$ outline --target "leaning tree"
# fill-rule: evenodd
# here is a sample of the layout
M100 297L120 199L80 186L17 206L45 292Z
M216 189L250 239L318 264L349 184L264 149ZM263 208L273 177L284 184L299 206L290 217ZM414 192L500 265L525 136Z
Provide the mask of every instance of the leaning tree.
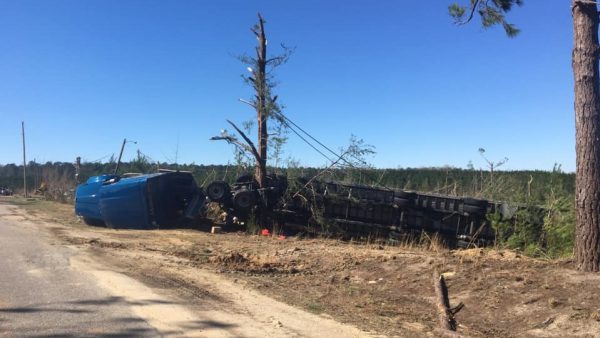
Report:
M599 47L598 38L599 14L596 2L591 0L571 0L571 7L573 22L574 44L572 55L572 66L574 78L575 102L574 101L576 136L576 226L575 255L577 268L584 271L600 271L600 104ZM519 6L523 4L523 0L471 0L469 5L453 4L448 9L459 25L469 22L477 15L485 28L500 24L510 38L516 36L520 30L505 20L505 16L515 5Z

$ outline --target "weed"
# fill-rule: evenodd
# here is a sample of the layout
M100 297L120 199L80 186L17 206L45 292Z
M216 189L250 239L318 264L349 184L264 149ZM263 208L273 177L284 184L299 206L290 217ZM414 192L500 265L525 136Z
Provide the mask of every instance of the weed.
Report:
M259 234L261 230L261 226L257 221L256 216L254 211L252 211L249 215L246 221L246 232L250 234L255 235Z
M312 313L317 314L319 314L323 312L324 310L324 305L320 303L314 302L307 304L307 310Z

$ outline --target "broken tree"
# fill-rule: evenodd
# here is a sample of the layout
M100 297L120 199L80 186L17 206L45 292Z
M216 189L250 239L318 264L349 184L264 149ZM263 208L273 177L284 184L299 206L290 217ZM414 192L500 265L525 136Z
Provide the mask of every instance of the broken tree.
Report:
M275 84L272 73L275 68L287 62L293 50L282 44L283 53L273 57L267 57L267 47L268 43L265 31L265 19L258 13L258 23L251 29L257 39L256 56L254 57L244 55L238 58L247 65L247 69L252 75L243 77L245 82L253 88L254 92L253 98L249 100L239 100L255 108L258 129L257 148L253 143L233 122L228 121L243 139L244 143L240 141L234 136L230 135L225 131L220 136L211 138L215 140L220 139L235 145L241 152L253 154L255 162L255 178L260 188L266 188L268 146L270 133L268 121L273 120L280 127L275 129L281 131L281 126L285 127L285 122L281 112L282 108L277 102L277 95L272 95ZM260 223L264 225L264 216L262 212Z

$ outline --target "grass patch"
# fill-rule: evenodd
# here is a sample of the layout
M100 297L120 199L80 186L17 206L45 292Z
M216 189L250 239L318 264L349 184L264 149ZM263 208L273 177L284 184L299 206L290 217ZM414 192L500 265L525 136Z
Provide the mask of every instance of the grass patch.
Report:
M319 314L323 312L324 310L324 305L320 303L314 302L313 303L309 303L307 306L307 310L312 313L315 314Z

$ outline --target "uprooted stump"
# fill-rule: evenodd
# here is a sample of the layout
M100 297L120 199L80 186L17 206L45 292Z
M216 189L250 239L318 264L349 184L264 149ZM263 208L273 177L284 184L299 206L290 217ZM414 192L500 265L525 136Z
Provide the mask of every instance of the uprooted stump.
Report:
M433 275L435 292L436 296L435 301L438 314L438 319L441 329L448 335L454 336L453 334L457 327L457 323L455 319L455 316L465 305L461 302L456 306L452 308L450 306L448 291L443 275L439 274L437 270L435 270Z

